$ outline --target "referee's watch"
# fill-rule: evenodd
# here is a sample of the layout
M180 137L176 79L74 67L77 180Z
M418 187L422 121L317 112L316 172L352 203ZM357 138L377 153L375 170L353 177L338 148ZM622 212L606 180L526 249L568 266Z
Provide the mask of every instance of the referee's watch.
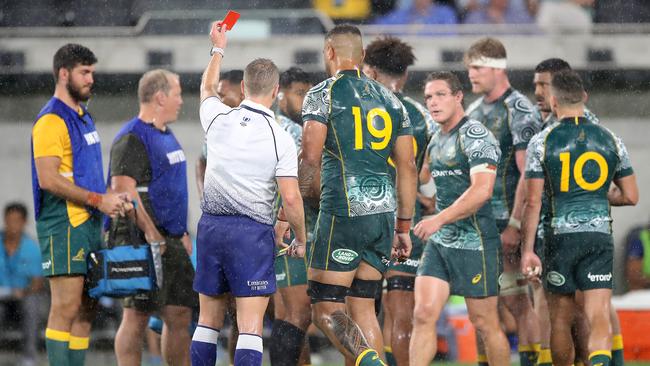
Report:
M224 55L224 49L219 47L213 46L210 51L210 56L212 56L216 53L220 54L222 57L223 59Z

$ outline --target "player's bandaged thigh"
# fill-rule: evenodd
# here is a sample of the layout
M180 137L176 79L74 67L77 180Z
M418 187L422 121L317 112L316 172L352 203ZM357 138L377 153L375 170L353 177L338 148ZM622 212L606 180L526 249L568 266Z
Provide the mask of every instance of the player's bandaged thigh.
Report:
M326 284L319 282L310 280L308 283L308 294L311 299L311 303L314 304L321 302L326 302L345 303L345 298L348 293L348 288L344 286Z
M523 294L528 294L528 284L525 279L524 275L518 272L511 272L507 273L505 272L499 276L499 296L507 296Z
M387 279L387 291L392 291L396 290L401 291L414 291L415 276L396 275L391 277Z
M352 283L347 296L361 298L367 298L374 299L379 297L381 293L382 289L382 280L364 280L355 278Z

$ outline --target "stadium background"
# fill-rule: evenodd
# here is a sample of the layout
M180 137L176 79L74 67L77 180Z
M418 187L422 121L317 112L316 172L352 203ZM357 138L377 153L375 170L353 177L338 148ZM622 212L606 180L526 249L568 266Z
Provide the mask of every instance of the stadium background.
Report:
M89 103L89 110L95 119L102 143L106 165L112 140L121 124L137 113L137 81L144 71L157 67L164 67L181 74L184 102L179 121L171 126L183 146L188 161L190 196L190 228L194 233L200 213L194 175L194 164L200 153L203 136L198 120L198 93L200 74L207 63L210 44L207 34L210 21L221 18L229 8L240 10L242 17L230 35L222 70L242 68L255 57L271 58L282 69L297 65L312 73L316 82L324 79L321 52L324 32L338 22L353 22L361 25L366 44L379 34L390 33L397 34L413 46L418 59L411 72L406 92L421 102L421 83L427 72L440 69L457 71L466 85L466 105L474 99L462 63L462 53L474 41L485 34L495 36L504 42L508 52L508 66L513 86L525 92L533 101L532 86L533 67L541 60L552 57L563 57L584 76L590 96L589 106L600 118L602 123L623 138L627 146L636 172L641 193L637 207L613 209L616 250L616 292L623 292L622 259L625 236L629 228L650 222L650 200L645 193L650 183L650 120L650 23L646 23L650 10L645 1L600 0L595 2L593 28L588 32L544 32L534 24L506 25L457 25L447 26L425 25L379 26L371 24L373 17L398 5L398 1L361 0L347 1L367 10L364 16L333 20L325 13L315 10L313 5L327 11L333 9L321 1L284 0L280 1L243 0L233 1L43 0L20 1L0 0L0 193L0 206L19 199L32 208L29 155L31 126L37 113L53 91L51 71L52 54L62 45L69 42L80 43L92 49L98 57L94 94ZM35 234L33 220L30 216L29 234Z

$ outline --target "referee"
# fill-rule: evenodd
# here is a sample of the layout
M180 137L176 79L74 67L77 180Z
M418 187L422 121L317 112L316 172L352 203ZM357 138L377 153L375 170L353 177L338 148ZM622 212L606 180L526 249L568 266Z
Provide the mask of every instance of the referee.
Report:
M304 256L306 239L303 206L297 179L297 153L292 137L278 125L270 108L279 91L279 73L274 63L266 59L255 59L244 70L244 101L236 108L227 107L217 96L215 87L218 83L220 66L226 44L226 29L217 21L211 28L212 57L203 75L201 94L200 119L206 135L208 157L202 206L203 214L198 224L197 245L197 270L193 288L199 293L200 309L199 324L193 336L191 348L192 365L214 365L216 361L216 349L219 330L223 323L226 300L225 294L231 292L236 299L237 320L240 333L235 353L234 365L262 365L262 321L270 297L275 291L273 217L272 213L276 184L283 199L284 213L295 234L295 239L288 251L291 256Z

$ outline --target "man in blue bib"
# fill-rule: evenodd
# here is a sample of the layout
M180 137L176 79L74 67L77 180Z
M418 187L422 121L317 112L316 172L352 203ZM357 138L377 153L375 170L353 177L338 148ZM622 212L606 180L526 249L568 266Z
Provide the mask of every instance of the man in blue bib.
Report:
M122 321L116 335L115 346L116 355L120 365L139 365L141 361L142 345L148 320L152 312L158 311L165 325L162 334L162 351L165 362L174 365L189 365L190 336L188 332L193 307L198 306L198 296L191 290L194 271L189 255L191 251L191 242L187 233L187 221L188 201L186 163L184 152L168 125L176 120L182 104L181 89L178 75L162 69L146 72L140 80L138 90L140 109L138 116L125 124L118 133L112 146L109 179L110 185L115 189L129 192L138 204L136 219L141 237L152 245L161 245L162 259L162 286L156 292L141 294L125 299ZM117 219L111 225L109 230L117 230L114 245L129 243L129 222L125 219Z

